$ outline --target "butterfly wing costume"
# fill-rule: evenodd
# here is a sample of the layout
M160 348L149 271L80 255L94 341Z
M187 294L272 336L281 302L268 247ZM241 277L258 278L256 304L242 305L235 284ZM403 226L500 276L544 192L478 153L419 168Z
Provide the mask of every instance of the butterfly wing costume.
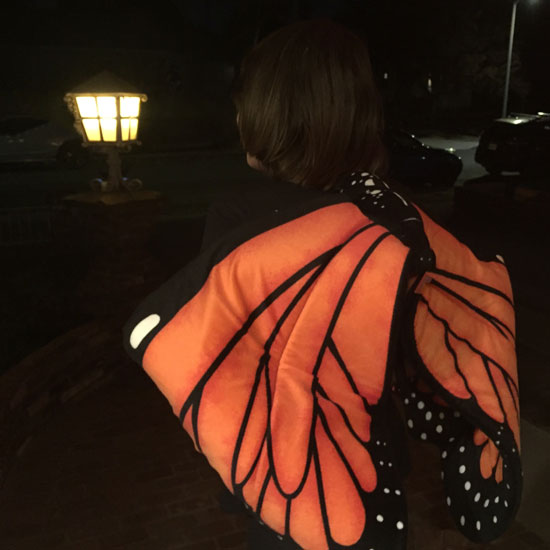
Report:
M405 421L413 435L440 446L447 502L460 530L472 540L485 541L498 537L515 516L521 495L518 391L514 339L515 330L512 294L507 269L501 261L484 262L417 208L402 199L405 217L382 224L368 204L396 198L387 186L371 176L352 174L355 189L368 189L369 195L324 193L238 226L213 242L138 306L124 327L124 347L132 359L140 364L169 402L199 452L203 454L225 484L262 525L307 550L358 548L401 550L406 549L407 514L403 483L407 473ZM407 418L403 422L391 397L395 394L402 398Z

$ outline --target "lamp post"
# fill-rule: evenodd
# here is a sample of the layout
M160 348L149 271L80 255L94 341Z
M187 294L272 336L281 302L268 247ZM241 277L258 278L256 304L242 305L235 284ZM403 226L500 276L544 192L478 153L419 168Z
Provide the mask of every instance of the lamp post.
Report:
M140 180L128 180L121 175L120 152L129 150L133 144L137 144L140 104L147 99L146 95L137 91L130 85L108 72L103 72L69 92L64 98L75 118L75 126L83 138L83 146L96 148L107 155L109 171L107 180L97 179L91 182L92 191L70 195L63 198L59 214L59 244L64 256L71 257L71 252L87 258L87 273L77 286L75 297L83 312L96 316L112 315L124 308L130 311L136 300L164 278L162 266L151 252L154 226L163 205L163 198L160 192L140 189Z
M119 151L129 151L133 144L140 144L137 138L141 103L147 101L147 95L136 91L133 86L107 71L103 71L66 94L64 99L75 119L75 128L83 136L83 147L93 147L106 154L109 171L107 181L100 178L91 181L91 186L94 191L118 192L122 186L129 190L139 189L142 185L140 180L128 180L122 177Z
M504 98L502 112L502 118L506 117L507 113L508 103L509 90L511 67L515 26L517 7L519 0L514 0L513 4L511 22L508 53L506 74Z

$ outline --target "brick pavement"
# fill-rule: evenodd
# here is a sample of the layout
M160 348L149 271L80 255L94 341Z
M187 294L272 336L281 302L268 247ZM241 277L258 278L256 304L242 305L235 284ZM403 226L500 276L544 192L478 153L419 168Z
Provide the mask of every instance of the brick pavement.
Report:
M34 437L10 473L0 495L0 547L4 550L72 549L85 550L123 549L140 550L246 550L247 516L224 513L220 508L217 497L223 487L222 482L203 456L196 452L189 437L180 426L168 403L138 365L129 362L121 366L116 377L105 386L66 406ZM502 550L549 549L548 545L516 521L503 538L489 545L474 545L456 530L444 503L442 484L434 467L439 460L436 448L410 440L413 470L407 482L410 517L409 550L487 549Z

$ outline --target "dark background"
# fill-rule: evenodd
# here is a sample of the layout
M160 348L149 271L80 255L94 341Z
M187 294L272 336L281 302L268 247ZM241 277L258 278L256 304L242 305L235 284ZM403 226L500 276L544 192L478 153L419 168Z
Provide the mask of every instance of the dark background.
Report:
M157 132L164 128L165 139L175 139L182 130L203 141L213 132L235 138L234 113L228 95L231 80L242 56L255 42L278 27L295 20L323 16L334 17L367 38L377 79L385 99L387 116L412 130L437 129L479 132L492 119L501 115L512 0L425 0L417 3L403 0L260 0L159 0L152 2L126 0L113 1L23 0L4 9L4 25L0 39L2 75L0 90L1 115L34 114L71 122L62 98L65 92L105 68L140 87L151 99L143 116L155 122ZM524 112L550 111L550 3L543 0L522 0L518 7L509 106L509 111ZM167 121L180 120L183 126L170 134Z

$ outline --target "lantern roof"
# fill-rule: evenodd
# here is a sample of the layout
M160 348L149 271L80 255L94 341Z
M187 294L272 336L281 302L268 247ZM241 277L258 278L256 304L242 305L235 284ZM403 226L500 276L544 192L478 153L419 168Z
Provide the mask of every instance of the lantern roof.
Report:
M78 85L69 92L71 94L78 94L87 93L94 94L117 93L143 94L136 87L107 70L104 70L82 83Z

